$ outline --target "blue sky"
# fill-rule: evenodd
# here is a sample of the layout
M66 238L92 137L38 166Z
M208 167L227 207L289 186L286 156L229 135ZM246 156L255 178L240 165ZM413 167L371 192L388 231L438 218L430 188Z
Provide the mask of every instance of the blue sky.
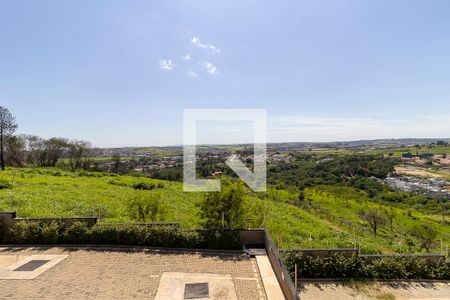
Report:
M297 1L87 1L1 0L0 5L0 105L7 107L17 118L22 133L85 139L98 146L134 146L180 144L182 140L182 116L184 108L266 108L268 115L268 141L323 141L410 137L450 137L450 2L409 0ZM204 134L203 140L210 143L241 142L244 135L212 125Z

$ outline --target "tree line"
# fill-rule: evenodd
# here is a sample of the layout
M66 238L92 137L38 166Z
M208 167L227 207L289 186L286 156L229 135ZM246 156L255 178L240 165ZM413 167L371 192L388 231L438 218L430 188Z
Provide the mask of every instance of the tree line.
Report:
M55 167L64 158L64 165L68 166L71 170L84 169L88 169L92 162L90 157L91 145L88 141L71 140L64 138L59 138L55 137L46 139L33 135L15 135L18 125L15 118L8 109L0 106L0 161L1 169L4 170L6 166L21 167L28 165L43 167Z

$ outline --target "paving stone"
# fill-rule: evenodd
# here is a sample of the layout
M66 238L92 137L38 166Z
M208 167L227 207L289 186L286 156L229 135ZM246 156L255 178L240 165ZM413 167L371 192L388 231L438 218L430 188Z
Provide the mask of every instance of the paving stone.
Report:
M34 254L57 255L68 254L67 258L32 280L0 280L0 299L154 299L158 288L161 277L164 272L205 273L231 275L238 298L244 300L266 300L261 279L257 270L255 259L239 254L223 255L217 254L186 252L139 251L116 251L61 248L55 247L50 249L28 248L17 250L0 249L0 255L30 255Z

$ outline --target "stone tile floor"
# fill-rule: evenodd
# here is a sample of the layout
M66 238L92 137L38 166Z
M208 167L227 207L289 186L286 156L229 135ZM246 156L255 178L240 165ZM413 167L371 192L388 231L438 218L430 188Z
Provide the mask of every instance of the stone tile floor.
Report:
M261 279L255 259L236 253L229 254L192 252L175 252L151 250L141 250L133 251L129 250L86 248L54 248L0 248L0 255L68 255L68 257L34 279L28 280L0 280L0 299L154 299L158 288L161 277L164 272L201 273L222 274L231 276L238 299L247 300L266 299Z

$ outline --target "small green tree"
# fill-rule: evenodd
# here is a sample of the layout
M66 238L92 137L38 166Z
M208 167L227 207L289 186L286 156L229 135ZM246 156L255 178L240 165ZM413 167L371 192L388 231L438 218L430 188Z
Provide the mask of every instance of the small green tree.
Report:
M243 208L245 191L242 181L237 181L236 183L232 183L228 180L224 180L222 183L222 187L220 192L214 192L208 193L204 200L200 205L201 212L200 213L200 217L204 220L203 224L205 228L212 229L233 229L242 228L244 224L244 206Z
M300 191L298 195L298 201L300 202L304 202L305 200L305 195L304 191Z
M361 214L361 218L366 221L367 221L372 230L374 234L374 236L377 236L377 230L381 227L386 224L386 217L375 209L369 209L368 211L364 212Z
M438 234L437 230L432 226L427 224L415 224L411 230L411 234L417 238L418 238L421 243L421 249L425 249L428 253L429 252Z
M150 193L146 191L138 191L134 196L128 204L128 212L130 217L135 220L142 222L147 222L164 221L166 214L167 209L163 202L162 203L160 194Z
M121 162L121 158L120 154L116 153L115 153L112 155L113 169L114 167L113 172L115 173L119 173L119 170Z
M388 220L391 233L392 234L393 234L394 220L397 214L393 208L394 207L390 207L390 208L385 210L385 214L387 219Z

